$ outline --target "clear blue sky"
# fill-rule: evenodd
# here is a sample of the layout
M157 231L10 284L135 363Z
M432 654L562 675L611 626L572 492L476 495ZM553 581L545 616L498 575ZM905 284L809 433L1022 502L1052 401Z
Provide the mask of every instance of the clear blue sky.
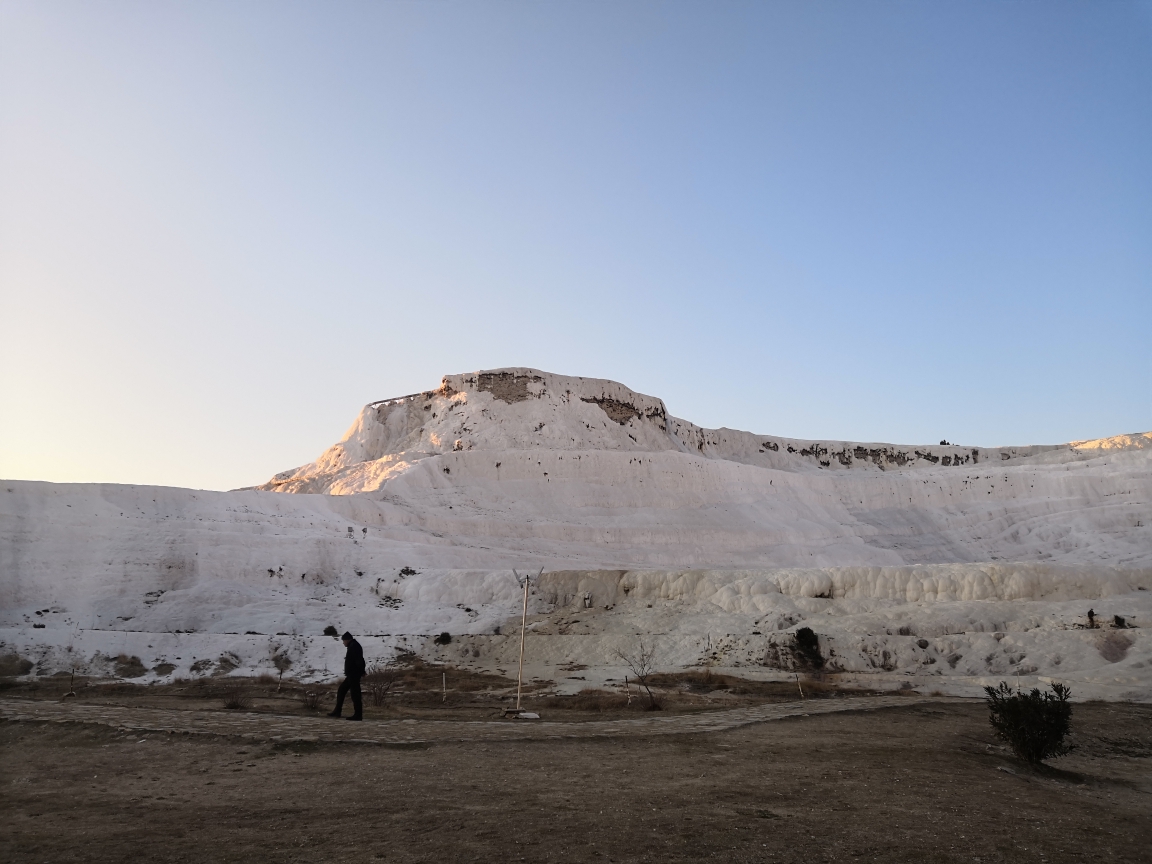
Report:
M699 423L797 437L987 445L1055 442L1152 429L1152 5L1147 3L421 2L0 2L0 477L235 488L312 459L342 434L364 402L434 387L442 374L511 365L613 379L664 399L672 413Z

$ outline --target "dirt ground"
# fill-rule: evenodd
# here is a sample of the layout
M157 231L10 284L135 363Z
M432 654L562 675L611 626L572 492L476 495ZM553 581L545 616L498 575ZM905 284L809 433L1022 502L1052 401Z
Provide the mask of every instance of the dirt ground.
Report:
M0 722L0 860L8 862L496 862L864 861L907 862L1152 862L1152 705L1077 704L1073 718L1077 751L1037 773L1015 762L992 737L983 705L948 701L875 711L812 715L713 734L399 747L323 744L282 747L216 738L123 733L106 726Z

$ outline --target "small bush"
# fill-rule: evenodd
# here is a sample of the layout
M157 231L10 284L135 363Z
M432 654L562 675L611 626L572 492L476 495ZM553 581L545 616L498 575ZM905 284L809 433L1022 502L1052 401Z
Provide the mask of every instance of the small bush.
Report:
M115 675L120 678L136 678L144 676L148 671L139 657L122 654L115 659Z
M452 641L452 637L448 632L443 632L434 639L434 643L438 645L449 645Z
M252 700L246 695L242 693L234 693L226 696L223 701L223 705L225 709L236 710L250 710L253 706Z
M323 693L318 691L305 691L300 695L301 702L304 708L308 710L316 710L320 707L321 701L323 697Z
M813 668L819 669L824 666L825 661L819 650L819 638L810 627L801 627L795 632L796 650L797 657Z
M374 707L383 707L386 703L389 694L397 678L398 670L394 667L374 663L363 678L363 684L368 693L370 699Z
M1051 685L1052 693L1042 693L1037 688L1027 692L1013 692L1007 683L1001 682L998 688L985 687L991 723L997 735L1007 742L1017 757L1033 764L1068 753L1072 748L1063 742L1070 729L1071 709L1069 688L1060 684Z
M230 652L225 652L218 658L214 672L215 675L227 675L242 665L241 659L235 654Z
M33 663L29 660L20 657L14 653L9 654L0 655L0 676L20 676L28 674L33 669Z
M338 631L333 625L329 625L324 628L323 635L328 636L338 636Z

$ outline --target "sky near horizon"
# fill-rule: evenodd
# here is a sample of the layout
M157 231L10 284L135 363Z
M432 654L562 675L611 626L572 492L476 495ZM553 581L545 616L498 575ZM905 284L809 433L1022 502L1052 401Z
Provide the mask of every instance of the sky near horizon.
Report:
M0 478L145 483L219 489L251 485L312 459L340 437L365 402L434 388L443 374L514 365L609 379L664 399L671 414L702 424L798 438L982 445L1048 443L1152 430L1152 3L391 2L0 2Z

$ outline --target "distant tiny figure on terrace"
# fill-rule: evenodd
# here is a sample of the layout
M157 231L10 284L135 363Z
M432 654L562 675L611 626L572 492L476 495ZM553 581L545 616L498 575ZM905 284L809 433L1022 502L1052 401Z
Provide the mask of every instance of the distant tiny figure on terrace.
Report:
M350 694L354 713L348 720L358 721L362 720L362 697L360 681L366 670L366 666L362 646L355 640L350 632L346 632L340 637L347 650L344 665L344 673L345 677L338 690L336 706L329 716L340 718L345 697Z

